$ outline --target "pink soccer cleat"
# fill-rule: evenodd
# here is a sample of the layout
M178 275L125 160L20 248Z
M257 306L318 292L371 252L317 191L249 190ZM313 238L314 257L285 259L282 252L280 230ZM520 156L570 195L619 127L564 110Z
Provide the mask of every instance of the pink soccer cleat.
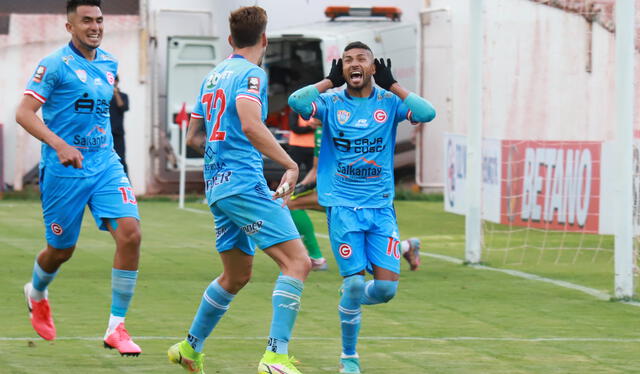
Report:
M104 342L104 347L110 349L117 349L121 356L137 356L141 353L141 349L137 344L133 342L128 332L124 326L124 323L120 323L109 335L105 337Z
M30 297L30 293L33 286L31 282L27 282L24 287L24 293L29 313L30 320L33 327L37 334L46 340L54 340L56 336L56 329L53 320L49 303L47 297L47 293L45 290L45 298L39 301L37 301Z
M409 244L409 248L405 253L404 251L403 257L406 259L410 266L410 270L413 271L417 270L420 265L420 251L421 243L419 239L415 237L408 239Z

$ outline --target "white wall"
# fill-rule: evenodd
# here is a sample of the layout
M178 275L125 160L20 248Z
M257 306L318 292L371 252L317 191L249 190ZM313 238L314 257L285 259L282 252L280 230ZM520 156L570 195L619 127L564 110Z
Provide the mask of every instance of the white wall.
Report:
M611 140L614 135L614 74L615 36L594 22L591 27L582 16L526 0L484 0L484 35L483 133L486 138L512 139L577 140ZM437 103L438 117L422 140L422 144L426 144L422 162L426 183L442 184L444 174L441 166L444 152L440 135L442 130L466 135L469 118L468 92L469 72L469 24L468 1L431 0L431 7L449 7L448 20L442 15L432 17L432 22L424 26L426 35L425 46L428 55L437 57L424 63L426 97ZM585 68L591 58L591 73Z

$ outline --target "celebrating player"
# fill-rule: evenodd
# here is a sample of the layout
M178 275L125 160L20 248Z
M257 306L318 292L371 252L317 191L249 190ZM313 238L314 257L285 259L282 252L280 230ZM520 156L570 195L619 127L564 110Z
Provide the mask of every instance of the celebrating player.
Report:
M203 373L203 351L204 342L225 312L234 297L250 279L256 244L280 266L281 274L277 279L272 296L273 314L267 348L258 366L258 373L299 374L288 354L288 344L299 308L303 284L310 270L311 263L285 205L297 181L299 167L283 150L263 123L267 113L267 75L260 67L267 45L266 33L267 13L259 6L237 8L229 17L231 35L228 40L233 48L233 54L213 69L203 82L189 125L188 142L192 147L203 150L205 164L204 175L206 196L215 220L216 234L216 247L222 259L224 270L206 289L186 340L172 346L168 352L170 360L181 365L190 372ZM264 178L261 152L284 167L285 172L275 194L269 190ZM196 135L204 123L206 131L206 140Z
M104 342L105 348L115 348L123 355L139 355L142 351L131 339L123 324L136 284L141 236L136 198L113 146L109 115L109 106L118 65L114 57L99 48L103 35L103 19L100 0L68 0L66 30L72 35L70 43L46 57L40 63L28 84L16 113L16 121L27 131L42 142L42 158L40 164L40 185L47 246L37 257L34 265L32 281L26 284L24 289L33 328L45 340L55 340L56 333L49 302L47 289L63 263L71 258L79 235L84 209L88 205L99 228L110 232L115 240L116 248L112 272L112 297L111 312ZM35 114L42 107L43 121Z
M307 174L296 187L292 196L289 201L288 206L292 211L296 210L309 209L324 211L323 207L319 205L317 191L316 187L317 183L317 169L319 152L321 143L322 127L318 127L315 132L313 165ZM420 253L421 243L419 239L415 237L400 241L399 248L402 255L409 265L411 271L417 271L420 265ZM312 257L312 265L314 263Z
M398 229L393 204L394 193L393 160L397 124L405 118L415 123L432 121L436 112L430 103L400 86L392 76L390 60L375 60L371 49L362 42L353 42L346 46L341 59L333 62L329 76L316 84L305 87L293 93L289 99L290 106L305 118L312 116L321 120L324 127L318 166L318 189L319 203L326 208L331 243L343 280L339 311L342 333L342 353L340 359L340 373L360 373L360 363L356 348L361 318L361 305L385 303L393 298L397 290L400 267L400 257ZM346 81L347 89L331 93L322 93L331 88L342 86ZM373 274L373 280L365 282L365 269ZM379 87L372 86L372 76Z

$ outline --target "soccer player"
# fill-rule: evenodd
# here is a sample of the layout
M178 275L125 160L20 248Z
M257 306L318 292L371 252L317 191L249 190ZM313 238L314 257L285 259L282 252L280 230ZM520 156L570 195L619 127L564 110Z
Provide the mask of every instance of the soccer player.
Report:
M333 62L329 76L316 84L305 87L293 93L289 99L290 106L305 118L312 116L321 120L324 128L318 167L318 188L319 204L326 207L331 245L343 279L341 300L338 307L342 332L342 351L340 362L340 373L360 373L360 363L356 348L361 318L361 306L385 303L393 298L397 290L400 267L398 230L393 203L394 192L393 159L397 124L405 119L415 122L429 122L435 117L435 111L430 103L400 86L393 78L390 61L375 60L371 49L362 42L352 42L345 47L341 59ZM331 88L341 86L346 82L346 89L331 93L322 93ZM373 280L365 282L365 269L373 274ZM373 86L373 77L378 87Z
M322 127L318 127L315 132L315 141L313 165L302 181L297 185L287 206L293 211L307 209L319 210L324 211L323 207L319 205L316 187L317 183L317 169L322 132ZM411 271L416 271L420 265L420 253L421 243L418 238L414 237L400 241L399 248L402 255L408 263ZM312 264L315 265L313 260L312 256Z
M36 332L47 341L55 339L56 333L49 302L47 289L63 263L71 258L76 246L85 207L88 205L99 229L110 232L115 241L116 247L112 272L112 303L108 327L104 337L104 348L117 349L121 355L139 355L142 351L131 339L123 323L136 285L141 237L137 204L131 185L113 148L109 114L109 103L112 97L118 64L113 56L98 48L103 38L103 19L100 0L68 0L66 30L72 35L69 43L41 60L28 84L16 113L16 121L27 131L42 142L42 156L40 164L40 185L47 246L36 258L32 279L24 288L32 325ZM42 107L43 121L35 114Z
M223 271L205 290L186 339L172 346L168 352L169 359L191 372L203 373L203 349L205 341L228 308L232 300L250 279L256 244L277 263L281 271L272 294L273 313L267 348L258 366L258 373L300 374L288 355L288 344L299 309L303 283L310 271L311 263L286 205L298 177L298 166L280 146L264 124L267 113L267 75L260 66L266 50L267 42L266 33L267 13L258 6L237 8L229 17L230 35L228 39L234 53L214 68L204 80L189 123L188 142L194 148L203 150L205 191L214 218L216 230L216 247L222 259ZM270 191L263 176L262 153L286 168L275 194ZM197 135L204 124L206 131L206 139Z

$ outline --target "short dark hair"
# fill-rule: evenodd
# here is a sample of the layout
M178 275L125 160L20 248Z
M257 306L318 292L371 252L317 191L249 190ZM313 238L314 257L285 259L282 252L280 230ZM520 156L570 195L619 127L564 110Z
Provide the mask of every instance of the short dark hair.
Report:
M101 0L67 0L67 7L66 5L67 14L72 13L76 11L78 6L88 5L89 6L96 6L100 8L101 8Z
M258 43L262 34L265 32L267 23L267 15L265 10L258 6L249 6L245 7L242 7L232 12L229 17L229 24L231 37L236 48L242 48L252 46Z
M352 49L363 49L367 50L373 54L373 53L369 46L362 42L359 41L355 41L350 43L344 48L343 52L345 52Z

